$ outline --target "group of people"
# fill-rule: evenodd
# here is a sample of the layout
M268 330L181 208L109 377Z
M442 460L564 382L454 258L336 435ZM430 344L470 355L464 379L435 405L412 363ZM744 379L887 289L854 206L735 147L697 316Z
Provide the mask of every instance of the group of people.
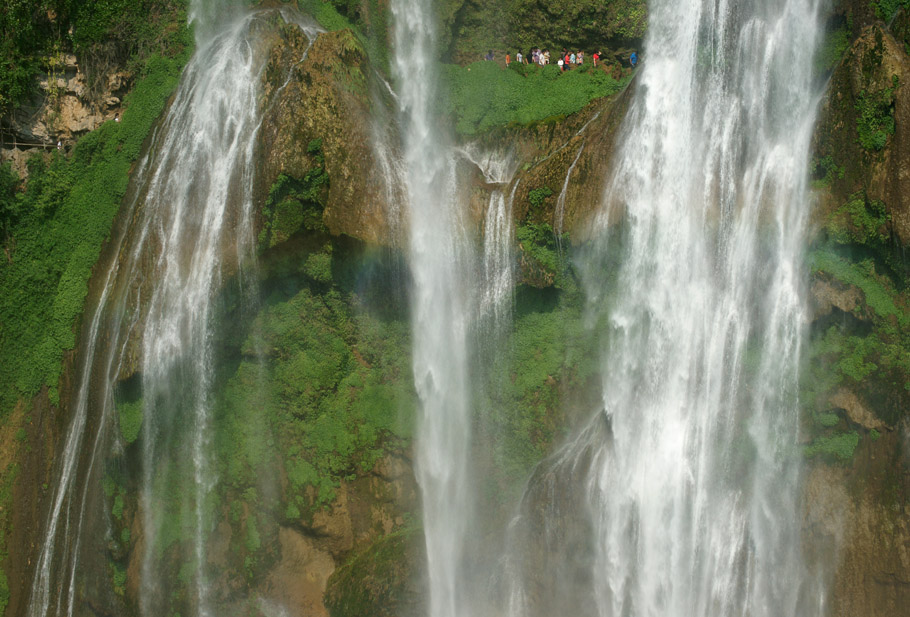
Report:
M537 64L541 66L549 65L551 61L551 55L549 50L542 50L538 48L532 48L526 56L519 51L514 55L514 61L520 64ZM571 52L564 48L556 63L562 71L570 70L574 67L584 65L585 55L584 51ZM638 54L633 51L629 59L632 68L634 69L638 63ZM597 67L602 54L598 51L592 54L593 65ZM511 55L508 51L505 56L505 61L507 68L513 60ZM490 61L494 60L493 50L489 50L484 59Z

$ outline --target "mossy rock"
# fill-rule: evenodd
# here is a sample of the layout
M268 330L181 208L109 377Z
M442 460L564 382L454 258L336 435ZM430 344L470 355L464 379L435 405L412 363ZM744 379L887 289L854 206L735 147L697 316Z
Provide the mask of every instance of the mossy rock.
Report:
M328 581L324 598L331 617L407 617L420 614L423 603L423 593L417 577L419 572L425 571L425 558L422 529L417 528L407 528L382 537L360 553L355 554L346 564L335 570Z

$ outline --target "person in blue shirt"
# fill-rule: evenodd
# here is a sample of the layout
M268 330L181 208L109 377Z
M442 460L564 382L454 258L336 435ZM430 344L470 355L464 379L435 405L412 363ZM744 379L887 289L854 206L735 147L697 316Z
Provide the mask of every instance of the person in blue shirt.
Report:
M630 57L630 62L633 69L635 68L638 62L638 57L637 52L633 51Z

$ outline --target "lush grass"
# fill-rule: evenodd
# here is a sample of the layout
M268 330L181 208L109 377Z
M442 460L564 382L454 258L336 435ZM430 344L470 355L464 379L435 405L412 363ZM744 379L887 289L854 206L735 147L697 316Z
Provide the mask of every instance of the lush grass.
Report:
M14 209L7 248L12 260L0 263L0 410L6 414L18 396L31 397L44 385L49 386L52 402L57 402L57 388L63 353L75 346L75 324L82 311L90 275L127 187L131 165L138 158L142 144L177 83L181 70L189 55L191 37L185 28L178 48L172 56L153 55L146 63L141 78L124 102L125 109L120 123L109 122L80 140L68 157L56 151L47 164L39 153L30 162L30 177L25 191L16 194L10 209Z
M616 81L605 72L588 65L563 73L554 65L544 67L515 65L516 69L505 69L494 62L480 61L467 66L443 65L441 72L449 112L454 116L457 132L466 135L475 135L495 127L511 125L527 125L576 113L592 100L619 92L628 80Z

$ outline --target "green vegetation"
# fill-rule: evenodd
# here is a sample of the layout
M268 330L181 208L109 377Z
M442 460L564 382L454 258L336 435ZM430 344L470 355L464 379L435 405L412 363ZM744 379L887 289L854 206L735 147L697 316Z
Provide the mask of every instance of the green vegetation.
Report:
M910 0L872 0L871 3L877 16L886 22L890 22L900 9L907 9L910 5Z
M410 381L408 330L405 322L382 319L358 308L357 297L333 287L322 293L308 286L290 296L278 291L268 298L243 347L244 358L221 393L216 415L218 457L229 485L238 490L253 483L266 464L272 464L276 455L282 460L290 484L287 511L307 513L332 501L339 481L358 470L370 470L388 446L398 447L410 436L415 400ZM258 353L263 355L262 362L251 359Z
M895 91L899 83L896 74L892 78L892 87L876 92L861 91L855 102L856 120L856 126L860 145L868 151L881 151L887 143L888 137L894 133L895 129L894 117Z
M880 247L890 242L890 236L888 225L890 218L884 203L878 200L870 200L863 190L852 195L848 201L830 215L826 225L826 230L829 236L835 242L842 245L851 244L865 245L871 247Z
M859 259L849 257L834 246L816 249L809 257L813 272L830 277L839 284L854 287L862 293L864 304L857 308L854 320L841 320L814 334L810 351L810 375L808 381L813 384L806 401L810 406L838 386L844 385L861 394L872 403L878 414L887 422L896 422L903 416L906 400L910 391L910 314L906 289L899 291L891 277L881 273L881 266L871 257Z
M819 72L825 72L833 70L839 63L844 54L850 46L850 27L845 23L840 27L826 32L820 48L817 53L815 62L816 68Z
M553 3L542 0L512 0L508 9L510 20L510 45L516 45L523 50L536 46L556 51L564 46L579 47L588 53L612 40L631 41L643 38L647 25L647 3L643 0L579 0L569 3Z
M838 166L831 155L827 155L819 159L814 159L812 164L813 188L822 188L831 186L835 179L842 180L845 174L845 168L842 166Z
M17 192L11 202L8 193L3 203L9 239L6 244L7 259L0 263L0 409L7 413L17 396L32 397L43 386L49 386L52 402L57 403L57 387L63 352L75 346L75 324L82 311L89 277L126 191L131 164L138 158L142 144L173 90L191 49L189 30L182 26L179 35L175 34L168 55L154 54L147 59L134 90L126 97L121 123L109 122L79 140L69 157L57 152L48 158L36 153L29 163L30 177L24 191ZM9 169L0 175L9 182Z
M626 85L628 78L616 81L603 70L595 69L591 64L563 73L554 65L543 67L514 64L515 69L506 70L494 62L480 61L467 66L443 65L441 73L444 86L448 93L449 112L454 116L457 132L464 135L474 135L496 127L511 125L527 125L563 117L580 110L592 100L617 93Z
M823 436L816 439L805 449L806 456L810 458L816 457L827 458L837 462L845 462L850 461L859 442L859 434L854 431L847 433L839 433L829 436Z
M134 442L137 438L140 432L143 416L143 402L141 399L136 401L118 403L117 407L119 422L119 426L123 440L127 444Z
M187 0L10 0L0 8L0 116L33 93L39 72L55 72L60 65L63 52L74 52L90 78L100 77L105 69L115 65L126 65L129 70L140 70L149 56L172 49L175 35L184 22Z
M360 617L366 615L373 617L395 617L407 612L401 611L412 602L414 581L412 571L418 568L414 554L422 542L422 530L414 527L407 527L378 539L366 549L355 555L346 563L334 571L327 583L325 603L331 617Z
M325 231L322 216L329 179L324 167L324 159L321 140L313 140L308 146L308 153L311 157L314 165L305 175L303 179L296 179L282 173L271 187L263 211L263 224L259 237L259 249L263 251L289 239L293 235L302 229L320 232Z

